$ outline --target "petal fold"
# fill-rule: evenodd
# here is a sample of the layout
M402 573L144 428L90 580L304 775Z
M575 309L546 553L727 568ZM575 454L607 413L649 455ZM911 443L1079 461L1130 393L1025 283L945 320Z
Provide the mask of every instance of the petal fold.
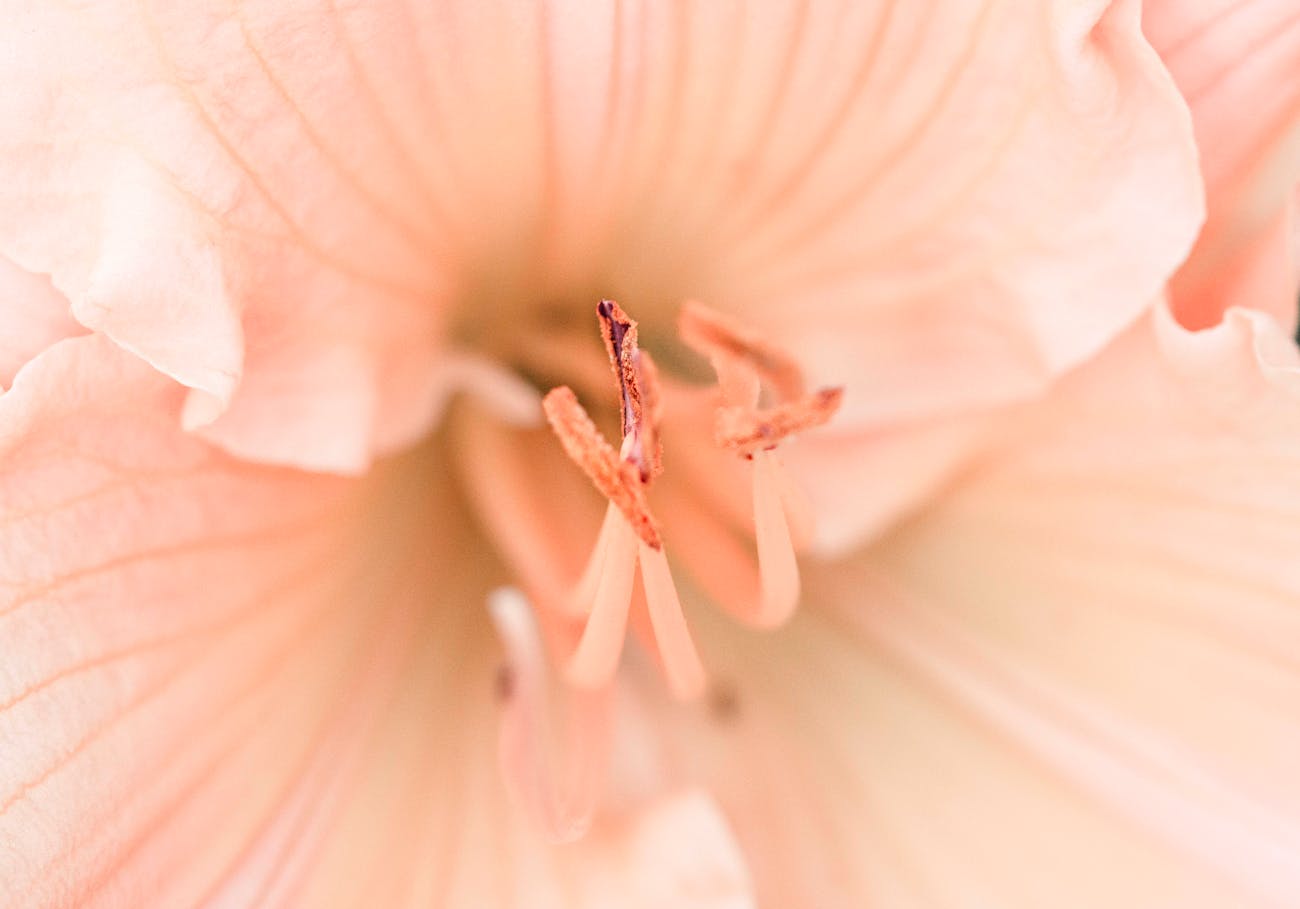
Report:
M1165 61L1191 108L1208 196L1209 217L1190 258L1173 280L1173 310L1184 325L1197 329L1217 324L1229 307L1242 306L1269 312L1285 327L1295 328L1299 264L1291 238L1296 188L1300 180L1300 20L1294 4L1283 0L1223 0L1194 4L1157 0L1143 5L1143 27Z
M226 289L215 224L144 162L125 152L110 164L102 206L101 241L97 256L84 284L64 288L73 299L73 315L86 327L102 333L210 402L202 409L214 419L228 404L242 374L244 343L238 308Z
M34 274L49 274L80 320L194 390L184 415L186 424L246 458L340 472L359 472L413 421L427 428L436 415L409 385L386 381L389 365L422 357L428 367L440 345L445 279L433 268L439 243L409 188L419 181L408 162L395 161L389 117L355 54L357 17L307 2L268 8L114 2L78 9L7 0L0 13L12 27L0 58L0 159L7 181L0 193L0 252ZM391 60L418 69L408 54ZM414 68L387 77L413 79Z
M85 332L71 316L69 303L50 283L47 278L25 271L4 257L0 257L0 388L8 387L21 367L55 342Z

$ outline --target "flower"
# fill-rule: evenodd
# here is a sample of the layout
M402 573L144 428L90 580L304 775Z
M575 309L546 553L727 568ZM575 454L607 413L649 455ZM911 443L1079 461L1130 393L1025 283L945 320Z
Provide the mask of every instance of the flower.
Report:
M1223 3L1208 13L1137 3L905 4L236 3L5 2L0 75L0 276L6 332L0 354L0 879L20 906L407 906L1287 905L1300 890L1295 704L1296 350L1288 335L1296 285L1285 263L1295 112L1297 24L1282 0ZM628 447L611 490L642 495L663 537L618 543L620 586L643 561L647 605L667 603L663 564L672 569L690 638L709 683L703 699L675 699L662 623L578 686L555 670L589 616L562 612L597 537L603 502L541 419L540 394L561 384ZM835 419L779 453L818 521L794 616L730 589L783 533L744 539L753 501L779 488L767 453L748 463L712 446L714 427L764 426L733 363L715 354L721 389L675 331L685 299L702 300L721 340L780 350L817 386L844 386ZM609 337L624 385L617 392L593 329L600 299L616 297L639 322L637 349ZM658 478L652 405L631 405L625 359L637 381L662 390L663 476ZM603 452L562 393L556 423ZM558 833L587 836L555 846L519 808L517 795ZM803 538L791 491L777 491L790 542ZM1271 105L1243 124L1236 112L1264 84ZM550 754L549 721L583 747ZM660 382L644 377L633 349L655 358Z

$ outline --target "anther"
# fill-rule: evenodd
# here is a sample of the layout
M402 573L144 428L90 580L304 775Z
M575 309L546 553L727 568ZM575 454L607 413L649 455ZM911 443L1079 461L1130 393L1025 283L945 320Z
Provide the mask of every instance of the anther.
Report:
M640 468L621 457L604 438L577 399L573 391L566 386L560 386L547 393L543 400L543 409L550 424L569 457L583 470L599 491L617 507L642 541L654 549L662 548L661 536L649 510Z
M842 388L825 388L796 400L764 410L740 407L723 407L718 410L715 428L715 440L719 446L735 450L748 456L761 449L770 449L782 440L829 422L842 402L843 392Z
M655 433L654 422L657 417L657 372L648 355L639 350L637 325L613 300L602 300L597 308L602 337L619 388L621 429L626 444L625 457L637 466L643 483L647 483L662 470L662 453Z

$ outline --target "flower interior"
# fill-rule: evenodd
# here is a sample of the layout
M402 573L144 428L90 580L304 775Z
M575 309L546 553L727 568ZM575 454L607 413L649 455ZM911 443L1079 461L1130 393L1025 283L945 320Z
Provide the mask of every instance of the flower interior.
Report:
M602 299L593 313L603 347L561 334L539 340L528 363L543 381L558 379L541 401L553 437L533 434L529 445L512 445L483 413L461 423L471 500L524 591L501 591L493 601L493 615L509 656L503 689L515 713L530 714L512 722L519 734L502 736L503 761L514 790L540 814L553 835L564 840L583 831L601 774L582 773L580 791L565 798L527 784L544 775L547 699L543 695L545 663L553 664L572 697L588 704L570 724L580 730L576 749L588 754L605 753L608 708L600 694L614 684L630 623L639 646L654 656L670 693L682 700L698 698L708 689L708 676L689 629L669 558L679 562L694 584L748 625L770 630L788 621L796 607L801 587L796 555L812 537L812 510L781 464L780 448L799 434L828 422L842 403L842 388L807 389L800 364L778 345L696 302L683 305L676 323L681 350L669 350L666 362L688 361L682 370L662 370L650 351L642 348L638 323L614 300ZM529 458L558 441L574 472L583 474L606 504L594 536L566 517L563 498L581 494L571 486L540 487L502 462ZM535 554L553 552L555 535L566 536L564 552L588 550L579 567L562 557L541 566ZM690 382L690 355L708 362L716 381L706 386ZM532 736L524 761L511 757ZM682 528L687 546L675 545ZM532 603L537 620L523 614Z

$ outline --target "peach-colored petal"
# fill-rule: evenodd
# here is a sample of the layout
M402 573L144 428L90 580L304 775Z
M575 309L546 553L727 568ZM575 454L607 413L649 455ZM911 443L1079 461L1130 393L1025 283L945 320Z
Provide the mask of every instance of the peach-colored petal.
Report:
M725 708L691 733L750 857L761 893L773 905L835 903L835 893L853 893L855 905L1260 907L1289 906L1300 891L1300 728L1294 713L1300 693L1300 578L1294 553L1300 550L1300 358L1287 334L1267 315L1234 309L1217 329L1189 333L1162 308L1005 428L998 448L955 482L947 494L850 564L806 572L805 607L784 632L755 642L701 622L701 641L715 676L732 687Z
M1283 326L1295 326L1298 264L1288 237L1292 198L1300 175L1300 14L1291 0L1215 0L1198 3L1156 0L1144 4L1143 25L1157 51L1161 54L1191 108L1208 195L1209 217L1192 255L1173 281L1173 309L1183 324L1198 328L1216 324L1229 306L1245 306L1271 312Z
M99 331L193 390L192 398L212 402L205 409L214 417L229 404L243 368L244 341L238 308L226 291L222 263L210 220L167 180L137 156L122 151L106 164L105 185L99 213L101 240L92 266L72 298L74 315L84 326Z
M635 894L628 906L746 907L747 876L728 827L711 801L699 792L639 800L603 817L583 844L550 848L507 798L492 757L498 713L496 675L501 657L482 606L492 568L449 486L443 455L432 445L379 465L365 482L242 464L178 428L183 390L100 335L61 340L31 360L0 399L0 748L0 902L24 909L161 906L439 906L512 909L605 909L616 894Z
M821 556L843 555L887 529L891 523L926 501L971 458L972 454L987 443L998 422L995 414L978 413L955 418L939 419L878 430L839 431L834 427L789 445L781 452L793 481L807 493L816 518L813 551Z
M477 511L503 559L510 563L533 602L549 610L568 615L585 615L594 596L603 560L602 549L592 544L606 534L601 523L601 503L586 477L574 468L550 429L537 430L511 428L472 408L455 427L463 432L454 450L467 493L478 505ZM606 508L606 523L619 516ZM557 526L570 532L556 533Z
M357 470L368 462L382 415L394 412L409 389L383 386L382 374L392 361L438 350L435 259L428 218L409 194L410 165L401 163L384 123L387 113L368 90L348 49L358 23L305 2L262 7L212 2L186 4L110 2L85 8L12 0L0 12L9 27L1 56L0 121L5 123L0 149L6 181L0 192L0 248L26 269L48 274L72 302L75 315L195 391L185 417L194 428L211 423L210 435L245 456L337 470ZM419 67L395 54L386 80L409 79Z
M79 317L195 391L185 421L240 456L341 472L362 470L375 450L404 441L434 419L421 369L459 339L491 353L525 342L534 310L547 301L587 305L600 292L660 308L658 331L665 332L677 302L691 295L784 334L822 379L853 382L847 417L876 424L1025 396L1096 349L1147 304L1186 250L1200 214L1199 188L1183 106L1138 30L1136 2L1052 0L1028 12L996 3L765 3L759 7L559 2L516 5L376 3L107 2L84 6L5 0L0 15L10 25L0 59L1 252L31 272L51 274Z
M587 895L579 905L596 909L617 906L657 909L669 906L685 909L755 909L748 871L724 818L711 798L700 791L687 791L668 797L637 816L616 836L614 854L620 858L614 874L605 874L602 886Z
M841 17L831 5L811 4L805 21L760 24L786 39L792 25L807 32L794 51L784 100L766 147L753 151L732 145L754 188L723 217L718 232L744 228L747 238L725 254L729 280L697 295L712 305L741 313L793 348L810 370L812 384L847 384L843 426L918 418L1040 392L1050 379L1098 349L1147 306L1189 247L1201 214L1200 190L1187 119L1171 81L1139 31L1137 2L1039 3L1032 10L990 3L864 4ZM844 55L856 62L829 71Z
M367 619L340 607L340 591L323 593L320 566L343 556L347 486L269 470L247 469L181 433L176 425L181 390L100 336L59 341L28 364L0 400L0 638L6 658L0 702L0 880L14 905L141 905L145 894L164 903L195 898L217 881L270 809L302 784L315 789L318 761L332 761L358 723L353 703L335 687L339 672L354 664L362 650L346 642Z

